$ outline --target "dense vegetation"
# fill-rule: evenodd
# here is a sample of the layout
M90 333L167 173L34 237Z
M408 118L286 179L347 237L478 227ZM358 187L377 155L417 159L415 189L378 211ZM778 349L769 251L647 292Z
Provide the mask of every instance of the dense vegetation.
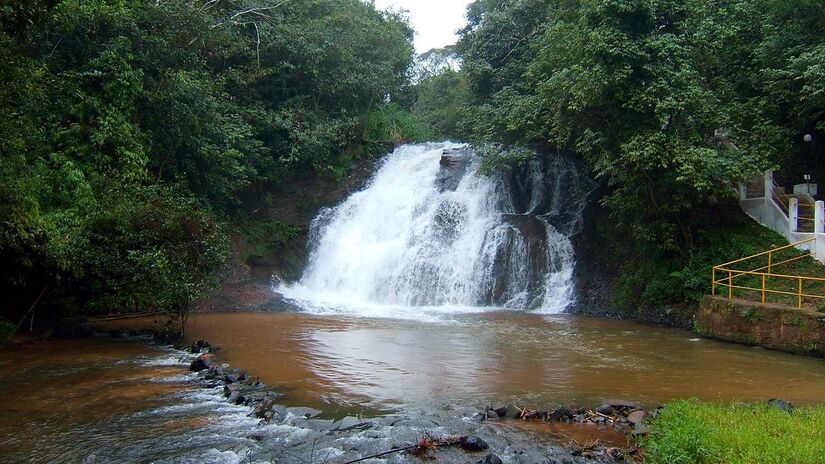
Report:
M724 405L704 404L693 401L677 401L669 404L663 409L651 428L651 434L645 445L645 462L653 464L684 464L703 463L707 464L772 463L819 463L825 452L825 407L797 408L790 413L762 404L747 405L743 404Z
M42 322L77 313L147 310L178 313L214 283L233 236L246 235L249 255L263 255L272 244L293 237L296 231L274 217L254 214L276 187L311 172L343 177L353 160L383 150L385 143L430 138L506 143L513 159L484 164L493 167L526 159L524 147L554 147L579 155L602 182L599 203L609 216L591 227L603 238L610 262L620 267L613 290L623 308L661 308L694 301L709 289L708 266L725 258L758 251L776 243L777 236L760 232L740 215L730 192L735 183L766 168L779 168L787 179L796 179L810 165L816 178L825 180L825 20L823 0L733 0L721 2L661 0L478 0L471 4L459 44L427 52L414 67L410 28L403 18L358 0L279 1L275 0L27 0L0 5L0 142L0 260L0 289L8 298L1 318L16 325L33 307ZM804 132L814 134L812 148L802 143Z
M278 224L260 224L243 208L243 197L255 197L301 172L345 174L350 159L370 153L379 142L406 140L408 131L420 130L406 109L412 105L409 75L412 62L412 32L405 20L358 0L275 1L271 0L27 0L0 4L0 142L0 262L0 290L6 299L1 318L16 323L35 306L37 324L73 314L128 310L178 313L215 281L216 271L227 257L229 237L239 230L278 229Z
M779 168L786 178L800 182L805 164L813 166L815 179L825 180L825 162L820 143L825 135L825 3L821 0L733 0L720 2L661 0L514 0L478 0L469 7L467 24L457 48L464 64L459 72L449 70L423 80L418 108L436 133L481 142L498 141L517 146L552 146L581 156L603 183L600 203L610 218L596 225L621 268L616 286L625 309L690 302L710 289L709 266L734 252L759 252L776 243L774 235L755 234L744 223L732 194L735 184L767 168ZM814 148L803 145L806 132L814 135ZM450 104L452 109L431 103L433 99ZM460 115L458 120L440 115Z

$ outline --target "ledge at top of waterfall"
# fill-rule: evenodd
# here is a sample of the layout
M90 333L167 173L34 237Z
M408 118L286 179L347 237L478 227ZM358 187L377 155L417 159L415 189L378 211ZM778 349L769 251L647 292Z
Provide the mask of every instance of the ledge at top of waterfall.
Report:
M572 301L574 256L569 236L580 228L581 214L589 184L573 165L560 157L539 157L520 168L487 176L478 174L479 158L466 146L447 142L401 146L387 156L367 186L335 207L323 210L312 223L309 264L298 282L277 289L310 312L339 312L363 316L396 317L419 319L453 313L508 309L520 309L546 313L561 313Z

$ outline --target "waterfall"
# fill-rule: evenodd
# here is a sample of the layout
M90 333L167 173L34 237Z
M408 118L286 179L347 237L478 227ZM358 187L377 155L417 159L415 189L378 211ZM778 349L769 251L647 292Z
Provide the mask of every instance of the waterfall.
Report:
M484 307L526 309L549 313L560 313L572 302L574 255L569 237L579 226L582 201L562 197L571 185L580 191L582 182L576 171L563 163L551 168L539 159L517 170L486 176L477 173L479 160L464 145L445 143L401 146L387 156L367 186L337 206L323 210L312 223L309 262L299 282L277 289L287 297L306 303L303 307L349 309L372 308L371 314L387 315L373 309L383 307L405 308L422 307L445 311ZM444 153L448 154L448 163L440 163Z

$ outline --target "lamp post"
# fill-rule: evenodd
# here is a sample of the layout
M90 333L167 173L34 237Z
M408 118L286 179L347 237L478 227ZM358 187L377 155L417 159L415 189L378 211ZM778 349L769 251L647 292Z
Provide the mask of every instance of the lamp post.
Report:
M808 155L805 162L805 173L803 176L809 196L811 192L810 190L811 176L810 169L812 153L811 144L813 138L811 134L808 133L803 136L803 140L808 148Z

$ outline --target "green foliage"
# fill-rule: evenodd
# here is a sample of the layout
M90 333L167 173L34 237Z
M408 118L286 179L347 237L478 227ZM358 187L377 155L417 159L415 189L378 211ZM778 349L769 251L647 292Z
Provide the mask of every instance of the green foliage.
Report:
M610 221L603 235L624 265L615 287L623 307L643 305L659 307L695 301L710 289L710 269L713 264L762 251L779 241L750 226L744 234L732 187L757 172L777 166L788 176L801 175L801 158L812 156L802 144L801 134L812 131L816 140L825 138L823 51L825 44L825 19L822 0L789 1L749 0L714 2L664 0L524 1L477 0L469 6L467 23L457 48L464 65L455 77L444 73L444 89L466 87L466 94L449 105L459 117L443 130L478 143L498 141L512 146L542 144L578 153L606 187L600 202ZM431 105L422 105L425 115L434 114ZM825 165L814 160L815 175ZM423 97L428 89L426 80L419 87Z
M244 237L244 242L246 246L244 259L264 257L267 251L284 244L289 240L297 236L299 232L298 229L275 219L267 219L261 220L245 219L241 225L241 231Z
M405 20L359 0L315 0L308 2L261 0L238 2L79 0L29 0L0 5L0 108L5 116L0 119L0 259L0 289L10 297L3 314L13 321L44 288L48 289L37 313L43 320L69 312L144 310L178 313L211 284L228 251L228 223L241 221L241 199L308 170L336 174L348 154L361 152L374 141L365 138L362 121L381 121L370 129L406 139L422 136L407 109L411 101L408 77L412 59L412 32ZM276 241L292 232L288 229L262 226L251 235Z
M413 141L422 141L428 138L428 130L415 114L398 106L397 104L389 103L368 112L363 119L363 139L372 142L391 142L398 144Z
M503 150L499 145L490 144L481 144L474 147L476 152L481 158L481 162L479 168L479 172L485 175L489 175L497 171L518 167L523 165L537 156L536 151L521 147L511 147Z
M466 79L463 73L447 68L424 79L417 85L418 97L414 106L414 110L428 127L433 136L438 139L462 139L464 132L461 127L465 112L465 108L469 97Z
M761 226L738 210L738 206L731 202L725 207L709 211L708 216L718 219L698 234L700 238L687 259L677 260L651 244L641 254L638 243L631 239L613 240L613 249L609 251L625 263L614 284L614 289L617 305L622 309L631 311L640 306L663 307L671 303L697 303L703 296L711 293L711 278L713 266L766 251L774 247L786 245L787 241L775 232ZM608 222L604 235L621 238L623 229Z
M779 409L762 404L749 405L737 404L727 405L707 404L689 400L669 403L651 426L651 435L645 442L645 462L653 464L702 464L789 463L819 463L825 452L825 407L798 407L790 414Z

